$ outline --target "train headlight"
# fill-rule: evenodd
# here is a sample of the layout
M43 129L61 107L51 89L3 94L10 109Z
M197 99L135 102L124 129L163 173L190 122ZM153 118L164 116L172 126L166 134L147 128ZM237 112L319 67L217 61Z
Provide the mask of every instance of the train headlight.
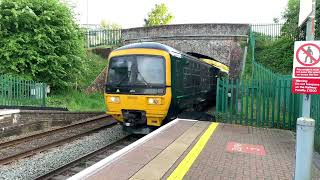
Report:
M155 105L157 105L161 104L161 98L148 98L148 104Z
M111 96L110 98L110 102L115 103L119 103L120 102L120 98L115 96Z

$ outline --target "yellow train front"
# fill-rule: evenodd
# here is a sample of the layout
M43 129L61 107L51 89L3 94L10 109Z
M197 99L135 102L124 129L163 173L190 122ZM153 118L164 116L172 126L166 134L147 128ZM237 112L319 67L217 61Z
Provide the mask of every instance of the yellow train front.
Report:
M199 59L178 51L168 46L158 43L137 43L121 47L113 51L109 56L109 62L105 93L105 100L107 108L107 114L111 115L117 120L124 125L125 128L136 133L148 133L152 130L173 119L176 118L181 111L188 108L196 108L205 103L214 102L216 87L216 77L220 70Z
M105 95L105 99L107 108L107 114L112 115L117 120L123 123L124 126L142 129L148 132L148 129L143 129L146 126L156 127L161 125L163 120L167 115L171 101L171 85L170 64L170 54L164 50L151 48L147 46L131 45L114 50L109 56L109 62Z

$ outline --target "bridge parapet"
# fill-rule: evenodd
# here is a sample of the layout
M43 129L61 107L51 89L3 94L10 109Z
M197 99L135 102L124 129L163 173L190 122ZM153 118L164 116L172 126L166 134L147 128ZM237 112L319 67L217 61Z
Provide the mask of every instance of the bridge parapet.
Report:
M140 40L154 38L164 38L169 37L167 38L185 37L196 38L196 37L200 38L205 37L203 38L212 37L247 37L249 29L249 24L179 24L177 25L168 25L148 27L140 27L136 28L126 29L122 31L122 36L123 40L127 41L134 40Z

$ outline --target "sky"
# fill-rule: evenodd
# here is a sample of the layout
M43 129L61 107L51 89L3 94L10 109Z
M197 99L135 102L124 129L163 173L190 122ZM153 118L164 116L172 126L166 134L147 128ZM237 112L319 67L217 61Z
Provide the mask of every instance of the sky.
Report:
M165 3L170 11L174 16L174 18L171 24L202 23L273 23L273 18L277 18L281 19L281 16L287 5L288 0L75 0L77 7L75 11L79 14L78 19L81 24L100 24L102 20L106 20L106 21L120 24L124 28L141 27L144 23L144 19L151 10L156 4Z

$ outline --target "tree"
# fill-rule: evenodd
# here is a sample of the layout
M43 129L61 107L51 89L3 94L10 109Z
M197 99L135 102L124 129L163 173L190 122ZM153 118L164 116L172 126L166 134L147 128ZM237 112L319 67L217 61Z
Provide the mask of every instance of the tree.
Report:
M174 16L170 13L169 14L168 9L166 5L162 3L163 4L156 4L155 6L149 14L148 12L148 16L147 19L144 19L145 23L145 25L143 26L150 27L148 26L164 25L168 24L173 20Z
M316 0L316 10L315 23L316 21L315 26L315 30L316 28L315 35L316 39L319 40L320 38L320 22L319 24L320 20L320 1L318 0Z
M300 7L299 0L289 0L288 3L288 5L284 13L283 14L283 18L285 22L282 28L281 29L282 34L285 36L293 37L298 38L299 34L298 22L299 20L299 9Z
M283 14L283 18L285 22L283 27L282 27L281 31L283 35L293 37L296 39L300 39L304 40L306 25L307 24L305 24L300 27L298 27L299 16L300 2L299 0L289 0L288 2L288 6ZM320 20L320 3L316 2L316 6L315 27L315 35L318 40L320 37L320 24L318 23Z
M104 19L103 19L100 24L103 29L107 29L114 30L121 29L122 28L120 24L115 23L111 23L109 22Z
M82 68L82 59L85 53L83 35L80 29L73 19L72 14L67 6L57 0L17 0L13 1L9 0L0 0L0 74L9 74L21 76L38 81L46 82L55 89L62 89L72 84Z

